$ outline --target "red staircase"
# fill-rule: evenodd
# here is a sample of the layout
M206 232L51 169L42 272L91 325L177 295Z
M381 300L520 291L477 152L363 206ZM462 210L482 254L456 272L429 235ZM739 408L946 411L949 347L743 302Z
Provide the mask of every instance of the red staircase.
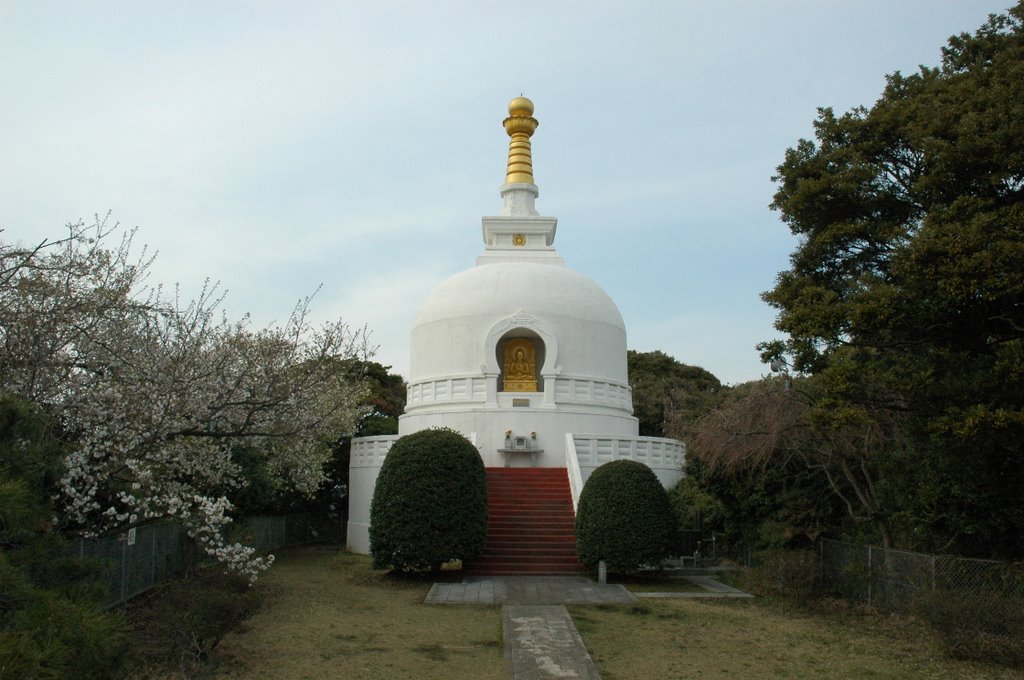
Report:
M565 468L487 468L488 497L488 534L485 549L481 556L464 564L464 573L471 575L569 575L581 573L586 569L577 559L574 531L575 520L567 474Z

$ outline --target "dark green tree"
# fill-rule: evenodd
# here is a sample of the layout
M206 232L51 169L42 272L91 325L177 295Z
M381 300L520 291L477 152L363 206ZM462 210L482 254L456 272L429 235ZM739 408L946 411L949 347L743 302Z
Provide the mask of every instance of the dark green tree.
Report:
M472 559L483 551L487 530L487 504L486 471L478 451L462 434L449 429L428 429L401 437L392 446L381 468L371 501L369 537L371 554L377 568L392 567L400 571L440 568L447 561Z
M119 677L126 659L127 639L125 623L119 614L101 611L100 604L107 588L99 579L99 565L62 555L63 539L52 524L55 509L51 500L63 469L62 460L66 451L53 420L29 403L0 394L0 678L99 678Z
M398 417L403 413L407 397L406 383L401 375L390 372L391 366L385 366L377 362L349 360L353 362L353 369L358 372L361 379L368 387L368 394L364 401L367 408L356 428L355 436L371 436L398 433Z
M634 414L639 420L639 435L644 436L673 437L684 426L693 421L717 402L723 391L721 383L713 374L702 368L685 364L660 351L640 352L629 350L627 356L629 379L632 390Z
M391 367L372 361L349 360L347 370L353 379L358 379L366 386L367 392L362 402L363 412L353 433L339 438L332 446L334 453L328 465L329 487L346 494L349 478L349 464L352 438L396 434L398 430L398 419L404 411L406 400L406 383L401 375L390 372ZM335 504L341 502L337 500L331 502Z
M893 448L903 455L885 455L873 466L880 493L900 494L903 507L885 520L906 522L903 538L921 548L1017 558L1024 551L1024 394L1024 26L1024 3L1018 3L1005 15L993 16L976 32L952 37L942 52L941 65L909 75L891 74L881 98L869 109L860 107L840 116L821 108L814 126L816 141L801 140L778 168L778 190L771 205L800 240L787 269L763 298L780 311L776 325L788 338L761 345L765 361L785 361L797 372L815 374L822 389L808 416L840 431L851 421L897 421L913 445Z

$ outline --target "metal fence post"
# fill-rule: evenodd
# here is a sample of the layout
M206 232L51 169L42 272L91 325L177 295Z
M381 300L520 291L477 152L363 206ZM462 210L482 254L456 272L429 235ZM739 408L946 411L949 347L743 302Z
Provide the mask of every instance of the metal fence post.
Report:
M867 592L867 603L870 607L872 603L873 573L872 564L872 546L868 545L867 548L868 563L867 561L867 581L868 585Z
M824 587L825 583L825 580L824 576L825 572L824 557L824 553L825 539L821 539L819 543L819 584Z
M121 542L121 589L120 602L122 603L127 601L127 560L128 562L127 553L128 548L127 541L127 536L125 533Z
M156 550L158 531L157 527L152 526L148 528L151 536L151 573L148 587L153 587L156 583L156 570L157 552Z

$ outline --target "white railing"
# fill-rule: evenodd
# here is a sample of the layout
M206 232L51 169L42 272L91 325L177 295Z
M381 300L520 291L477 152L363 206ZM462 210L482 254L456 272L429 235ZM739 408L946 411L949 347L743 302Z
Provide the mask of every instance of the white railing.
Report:
M486 378L482 376L468 376L466 377L448 378L439 380L425 381L410 385L408 392L408 406L415 406L438 403L484 402L486 398Z
M609 406L631 410L632 406L631 388L624 384L618 384L600 380L575 378L560 378L555 379L554 390L554 402L563 404L572 403L580 404Z
M575 446L574 437L570 432L565 435L566 465L572 498L573 508L575 513L578 507L579 496L584 483Z
M415 407L435 404L458 403L484 403L487 399L487 380L497 380L480 376L463 376L436 380L427 380L410 385L408 391L408 407ZM553 391L552 398L555 403L605 406L622 409L631 410L632 406L631 388L627 385L587 378L571 378L559 377L553 381Z
M573 434L573 454L580 469L581 476L584 482L592 471L601 465L614 460L629 459L643 463L653 470L665 488L672 488L682 477L682 470L685 457L685 445L681 442L673 439L649 437L614 437L606 435Z
M350 468L380 467L394 442L398 439L398 435L380 435L382 436L356 438L352 441L350 457Z

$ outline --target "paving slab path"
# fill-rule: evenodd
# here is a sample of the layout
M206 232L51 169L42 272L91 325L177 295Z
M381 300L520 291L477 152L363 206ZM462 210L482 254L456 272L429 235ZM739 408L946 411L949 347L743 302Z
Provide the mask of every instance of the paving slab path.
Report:
M435 583L425 598L426 604L519 604L524 605L555 604L628 604L637 602L636 597L620 584L598 584L584 577L470 577L459 583Z
M636 597L653 599L660 598L668 599L673 598L753 598L754 596L731 586L724 584L713 578L705 575L687 575L683 578L703 588L703 591L695 592L637 592Z
M705 575L687 575L687 579L706 590L694 593L632 593L620 584L598 584L585 577L468 577L460 583L434 583L425 599L425 604L503 604L503 630L506 658L511 668L513 680L548 680L570 678L585 680L601 680L597 670L564 605L571 604L630 604L638 602L637 597L752 597L745 593Z
M505 644L505 655L511 667L513 680L542 680L572 678L591 680L600 680L600 676L579 635L566 608L560 605L505 605L503 609L503 625Z

